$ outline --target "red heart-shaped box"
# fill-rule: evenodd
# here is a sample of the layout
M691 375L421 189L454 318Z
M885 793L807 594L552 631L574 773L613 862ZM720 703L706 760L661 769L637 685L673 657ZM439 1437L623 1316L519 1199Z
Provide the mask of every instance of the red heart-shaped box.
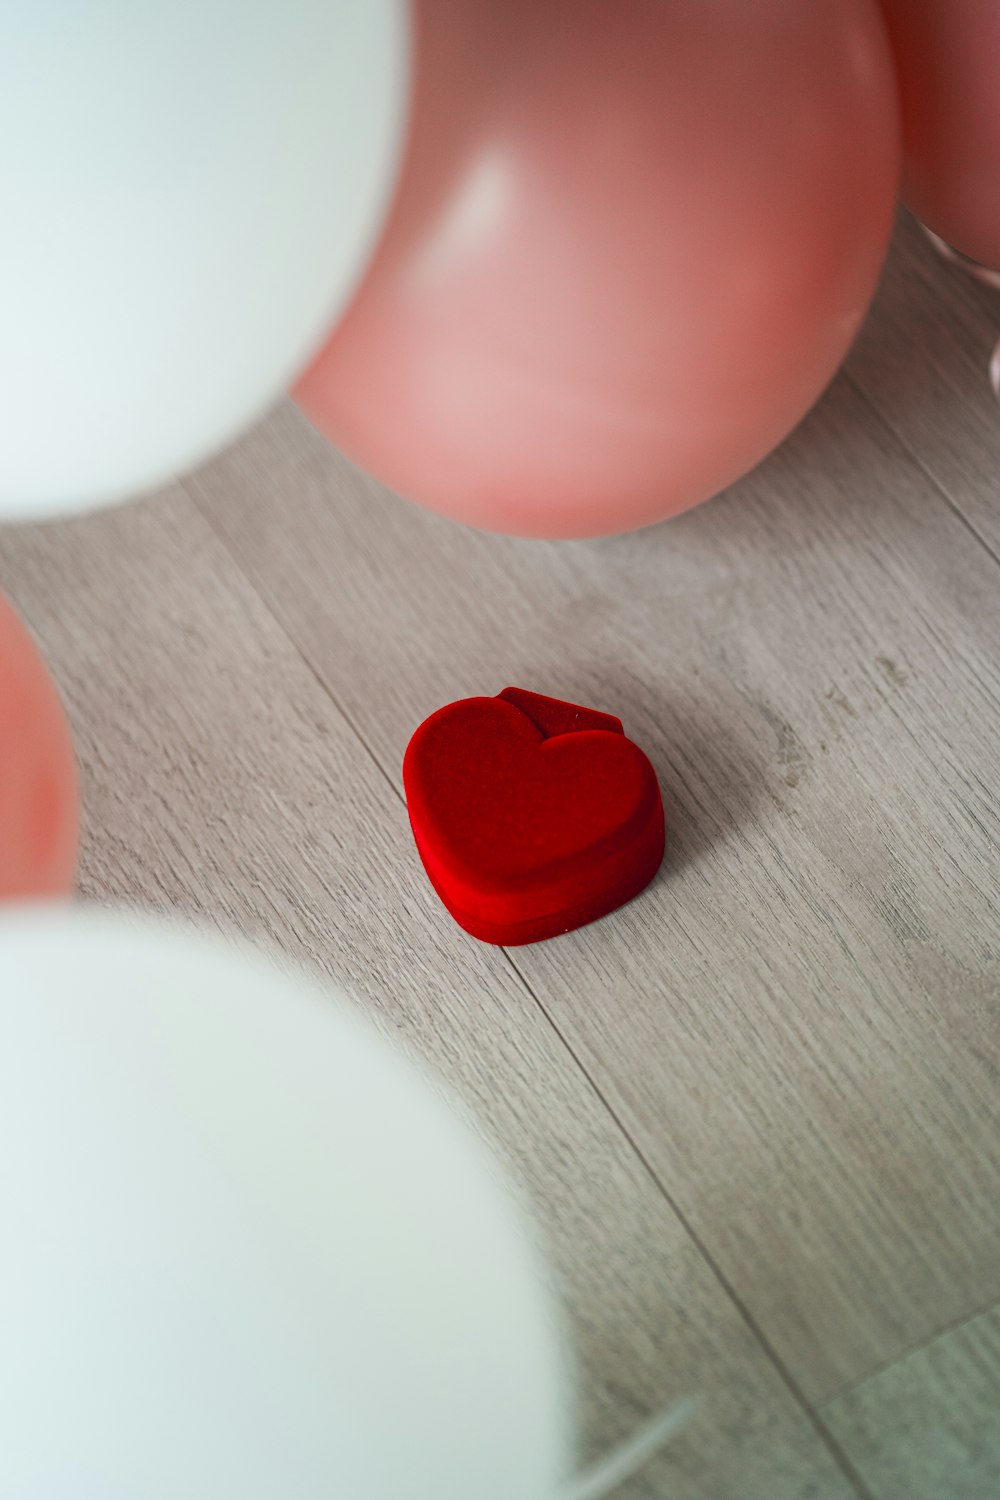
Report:
M496 944L515 945L538 941L589 923L633 898L650 882L662 859L665 840L663 807L656 775L644 752L625 736L620 719L513 687L494 697L469 698L442 707L419 726L406 749L403 771L407 805L417 847L433 886L455 920L474 937Z

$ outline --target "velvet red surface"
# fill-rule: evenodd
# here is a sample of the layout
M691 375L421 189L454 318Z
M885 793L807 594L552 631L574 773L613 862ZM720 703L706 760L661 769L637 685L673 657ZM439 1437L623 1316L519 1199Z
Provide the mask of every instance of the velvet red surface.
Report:
M417 846L429 877L445 906L464 929L485 941L509 946L537 941L591 922L637 895L653 877L662 859L665 835L662 801L655 773L643 751L626 737L617 717L510 687L498 696L464 699L441 708L419 726L408 745L402 768L408 809Z

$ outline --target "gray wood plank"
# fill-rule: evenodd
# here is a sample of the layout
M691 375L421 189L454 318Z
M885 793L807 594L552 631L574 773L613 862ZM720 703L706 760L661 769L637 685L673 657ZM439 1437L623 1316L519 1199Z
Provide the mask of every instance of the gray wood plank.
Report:
M987 371L992 351L1000 335L1000 292L982 285L939 256L915 221L903 212L873 311L847 364L848 373L995 553L1000 556L1000 406L990 388Z
M628 1498L760 1496L762 1500L841 1500L856 1492L678 1219L502 953L459 942L420 878L401 800L188 498L178 492L93 519L44 528L0 531L0 582L39 637L68 703L81 764L85 816L81 884L86 895L196 914L278 945L350 987L385 1029L434 1067L472 1111L527 1186L545 1233L581 1350L586 1447L596 1454L661 1404L689 1391L701 1395L700 1414L670 1450L621 1493ZM343 650L359 637L359 620L349 621ZM374 622L386 593L381 590L369 600Z
M660 879L626 911L579 933L516 953L517 967L635 1138L662 1184L809 1397L820 1401L1000 1294L1000 1131L998 1127L1000 874L997 787L1000 603L997 567L859 394L842 380L783 450L727 495L660 529L591 543L520 542L473 533L402 504L353 472L288 406L189 487L393 781L413 727L441 702L513 683L618 712L659 769L668 799L669 851ZM456 958L476 945L444 926L440 939Z
M995 1308L949 1331L824 1407L824 1415L862 1472L876 1500L995 1500L1000 1493L1000 1308Z

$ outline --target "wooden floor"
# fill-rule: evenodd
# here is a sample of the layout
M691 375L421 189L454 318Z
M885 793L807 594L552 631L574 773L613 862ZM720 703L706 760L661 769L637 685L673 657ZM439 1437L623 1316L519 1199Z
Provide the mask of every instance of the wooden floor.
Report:
M874 314L844 373L785 447L726 495L669 525L621 539L555 544L489 538L420 512L355 473L285 405L230 454L170 493L89 519L0 532L0 581L41 641L73 716L86 811L80 887L87 896L186 911L276 942L351 988L375 1017L459 1090L532 1193L579 1339L586 1452L596 1454L674 1396L700 1394L698 1416L670 1449L620 1493L629 1500L998 1500L1000 1489L1000 417L984 373L1000 323L1000 299L940 262L904 220ZM466 939L430 894L407 830L399 763L411 729L440 703L513 683L614 711L653 758L667 796L670 844L661 876L633 905L589 929L509 954Z

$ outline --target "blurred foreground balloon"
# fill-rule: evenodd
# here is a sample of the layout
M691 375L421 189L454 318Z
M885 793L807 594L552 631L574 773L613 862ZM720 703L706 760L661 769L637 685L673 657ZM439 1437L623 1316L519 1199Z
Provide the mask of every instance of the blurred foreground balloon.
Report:
M404 0L89 0L8 0L0 12L0 193L4 226L0 241L0 516L34 517L83 509L163 483L234 438L297 375L336 320L365 264L391 194L403 132L407 89L407 8Z
M0 900L67 895L73 884L77 850L78 812L75 763L69 731L59 696L29 633L7 601L0 594Z
M31 1500L59 1496L266 1500L551 1500L568 1462L567 1361L538 1257L489 1156L419 1077L328 993L218 942L132 918L68 912L0 918L0 1161L5 1225L0 1244L0 1494Z
M661 519L710 496L752 466L787 434L828 382L859 327L875 285L890 231L898 174L898 108L884 24L874 0L623 0L417 0L415 104L400 187L377 255L345 318L295 391L302 408L350 457L408 497L472 525L521 534L567 536L625 530Z
M904 193L909 207L928 228L955 249L981 264L1000 272L1000 0L883 0L899 69L904 133Z

